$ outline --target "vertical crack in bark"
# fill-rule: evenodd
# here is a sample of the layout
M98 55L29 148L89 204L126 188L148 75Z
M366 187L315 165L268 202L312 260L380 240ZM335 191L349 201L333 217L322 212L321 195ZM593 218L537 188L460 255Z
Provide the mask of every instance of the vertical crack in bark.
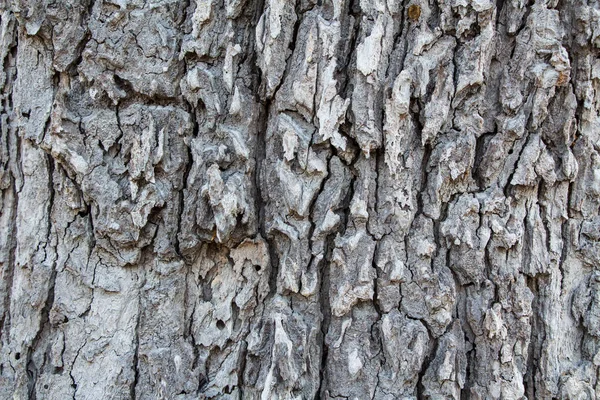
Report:
M418 374L418 378L416 387L417 399L426 399L425 392L425 387L423 383L423 379L427 371L429 365L431 365L431 361L434 360L439 344L439 340L433 337L429 329L425 323L424 325L427 329L430 340L430 350L424 361L420 370Z
M14 270L16 259L16 250L17 244L16 235L8 235L7 243L9 247L8 266L6 267L9 273L5 276L6 284L6 292L3 299L4 305L4 313L0 321L0 340L4 341L4 337L8 343L9 341L7 329L10 327L11 314L10 316L10 303L12 292L14 274ZM10 190L12 193L11 208L7 209L4 202L4 208L1 212L11 212L10 232L16 232L17 228L16 217L19 204L19 198L16 178L14 172L10 176ZM20 166L20 138L16 134L12 144L15 145L16 164ZM15 131L9 130L9 134Z
M379 384L382 365L386 364L383 339L380 331L373 332L374 329L379 330L381 320L384 314L379 304L378 293L378 288L379 270L376 262L381 238L379 239L369 231L369 223L372 217L370 214L366 225L367 232L375 242L371 265L375 272L373 280L373 298L372 303L377 316L371 327L371 336L378 338L379 348L379 354L382 354L383 359L376 373L376 380L372 400L376 395ZM375 159L375 180L373 212L376 216L378 212L379 196L379 180L381 168L385 166L381 161L384 154L384 140L381 147L376 150ZM382 121L385 121L385 107L382 107Z
M273 297L277 290L278 264L279 260L275 246L270 234L267 230L265 216L265 199L262 192L262 183L263 163L265 162L266 146L266 132L268 128L269 110L271 107L271 101L267 101L266 104L262 105L259 120L255 159L256 160L255 175L255 185L256 189L255 206L258 213L258 229L263 239L266 241L269 253L270 265L269 290L268 298Z
M466 365L466 371L465 382L464 386L461 391L460 400L467 400L471 399L470 390L473 383L472 380L471 371L475 365L475 349L473 345L473 349L467 352L466 355L467 362Z
M423 196L427 189L428 170L429 162L432 152L432 147L428 142L425 146L423 155L422 157L420 174L421 174L420 180L421 186L419 192L417 196L417 202L418 208L417 212L415 216L424 215L428 217L424 211L424 205ZM420 128L418 132L421 132Z
M136 323L134 329L134 339L133 343L134 347L133 362L132 360L133 374L134 374L132 383L130 385L130 399L133 400L137 399L136 392L140 374L139 367L139 344L140 346L139 334L142 305L141 302L141 293L139 292L143 286L143 282L138 288L138 303L136 319Z
M327 365L329 349L326 342L332 316L330 300L330 265L332 253L335 248L335 239L337 235L343 235L347 228L349 220L351 202L354 196L355 184L357 180L357 175L353 165L358 160L358 156L350 166L352 177L345 197L342 202L340 210L341 214L341 221L339 230L330 234L326 238L325 253L325 257L321 260L319 269L320 282L319 295L320 311L322 316L321 329L321 352L320 375L319 387L317 393L317 400L326 399L325 394L328 383Z
M2 122L6 123L6 127L0 124L0 130L6 130L7 143L1 143L2 147L6 146L8 153L8 158L2 166L2 172L9 174L9 185L7 189L0 191L2 203L2 213L10 213L10 222L8 228L9 232L16 232L16 218L19 202L17 183L17 171L11 170L11 154L15 155L14 165L18 168L20 164L20 138L11 126L14 115L12 108L12 87L17 75L16 67L11 75L10 64L16 61L18 38L16 34L16 25L12 13L8 13L0 18L0 23L4 23L5 19L9 18L8 27L4 33L7 38L7 53L1 61L3 78L2 83L2 112L0 116ZM13 283L17 241L15 234L8 234L6 242L8 249L7 265L1 267L8 272L4 276L6 292L2 293L3 313L0 317L0 343L8 343L10 339L7 330L10 326L10 304ZM11 193L10 207L6 206L7 193ZM0 362L0 377L2 374L2 366Z
M39 327L36 335L30 345L28 343L26 367L29 379L28 384L28 390L30 399L35 400L37 395L36 392L36 384L38 376L43 365L36 365L33 360L33 355L40 345L43 334L46 330L51 328L49 317L50 311L54 303L55 293L55 285L57 273L56 268L56 254L50 265L50 274L46 299L40 314ZM46 154L48 173L48 185L49 197L47 209L47 223L46 242L44 248L45 254L45 258L42 264L48 259L48 247L54 247L55 254L57 249L56 244L52 245L52 237L55 233L52 221L52 215L55 194L53 176L55 167L53 158Z
M76 400L78 385L76 381L75 377L73 374L73 369L80 355L81 351L85 346L87 343L87 339L85 339L83 343L77 350L73 359L73 362L70 369L69 370L69 377L71 381L71 385L70 385L73 390L72 400Z
M564 292L565 268L565 263L568 255L568 251L571 249L570 243L569 222L568 218L561 222L561 237L562 241L560 258L558 264L559 271L560 275L560 284L561 294L565 293Z
M512 181L524 152L530 139L530 135L527 135L513 143L513 147L509 153L509 156L517 145L521 147L518 150L519 153L515 160L515 161L510 170L511 172L508 176L503 188L503 192L506 199L514 199L514 194L512 190L513 186Z
M175 232L175 250L178 256L188 265L188 261L183 253L182 253L180 241L180 236L182 232L182 227L183 215L185 211L185 195L188 188L189 175L194 163L193 152L192 154L191 143L186 143L187 151L187 163L185 166L183 177L183 183L182 188L178 191L179 201L179 207L177 219L177 232ZM197 138L199 133L199 125L197 120L196 111L194 107L190 103L186 101L188 108L188 112L192 120L193 126L193 130L192 137L188 139Z
M543 341L538 332L538 328L543 330L543 321L540 321L538 314L541 299L538 288L539 283L537 277L530 277L526 276L527 285L534 295L534 298L532 302L532 308L533 312L530 318L531 330L531 338L526 360L526 373L523 378L524 391L527 396L527 398L536 399L536 375L538 368L542 349Z
M328 239L326 247L326 256L320 263L320 286L319 295L320 311L322 316L321 327L321 337L320 344L321 350L320 373L319 386L317 392L316 398L320 400L325 397L323 393L327 386L327 365L328 347L326 343L326 339L331 317L331 311L329 301L329 281L330 277L329 272L329 259L333 250L333 239Z
M352 62L356 50L360 27L360 22L361 12L355 12L354 8L356 0L349 0L348 9L348 16L352 18L353 25L348 27L349 33L348 41L340 41L340 48L337 52L342 52L347 49L347 54L344 54L343 62L340 68L336 68L336 79L340 82L339 95L345 98L350 98L353 88L351 84L351 70L350 66ZM342 46L348 45L346 49Z

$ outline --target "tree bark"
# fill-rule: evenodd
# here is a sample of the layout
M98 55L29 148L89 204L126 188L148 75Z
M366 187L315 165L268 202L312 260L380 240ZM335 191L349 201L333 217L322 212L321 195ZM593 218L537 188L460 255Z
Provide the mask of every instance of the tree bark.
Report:
M596 0L496 0L190 0L0 0L0 101L0 398L27 399L551 399L600 399L600 3Z

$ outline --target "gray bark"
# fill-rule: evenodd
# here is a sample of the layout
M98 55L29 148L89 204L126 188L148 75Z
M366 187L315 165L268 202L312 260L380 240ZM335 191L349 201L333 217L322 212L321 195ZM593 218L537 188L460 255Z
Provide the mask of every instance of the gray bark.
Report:
M403 0L0 0L0 139L0 398L5 399L459 399L597 399L600 395L600 7L598 0Z

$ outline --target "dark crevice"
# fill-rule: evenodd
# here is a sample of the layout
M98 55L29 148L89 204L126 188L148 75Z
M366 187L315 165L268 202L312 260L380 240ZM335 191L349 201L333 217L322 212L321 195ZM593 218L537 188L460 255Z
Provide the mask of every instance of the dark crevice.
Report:
M470 389L473 385L473 378L471 370L475 368L476 352L475 347L473 349L467 352L466 355L467 364L466 365L466 373L464 386L461 391L460 396L460 400L467 400L471 399L470 393Z
M333 232L326 237L325 244L324 257L320 262L318 267L320 274L319 302L322 319L321 326L321 337L320 341L321 349L321 359L319 379L319 387L317 392L316 399L320 399L324 398L324 392L327 388L328 377L327 370L327 363L329 350L326 344L326 338L330 326L332 315L329 292L330 288L330 262L335 246L335 236L344 234L347 228L349 222L350 206L354 194L356 179L357 179L353 167L351 168L353 176L349 184L348 190L344 198L340 209L341 213L341 220L340 227L337 232Z
M319 300L321 315L322 316L320 338L321 357L319 379L319 387L317 391L316 398L321 400L323 391L327 386L327 381L328 377L327 370L328 348L326 344L326 338L329 328L332 315L329 296L330 280L329 261L334 248L333 235L331 235L326 242L325 251L325 256L319 264L320 278Z
M50 267L50 275L48 279L48 288L46 300L40 314L40 320L37 333L31 344L27 349L27 359L26 366L28 378L28 391L30 399L36 400L36 388L37 378L43 365L36 365L33 359L34 352L38 349L43 336L47 329L50 329L50 324L49 315L54 303L55 293L55 285L57 273L56 268L56 256ZM52 212L54 204L54 197L55 195L53 177L55 167L54 161L50 155L46 155L48 176L48 183L49 197L47 209L47 223L46 242L44 246L45 256L46 257L42 263L46 261L49 249L52 245L53 224L52 223Z
M565 277L565 270L564 268L567 257L568 251L570 247L569 219L562 221L561 226L561 234L562 242L560 258L558 264L560 275L561 282L560 283L561 291L561 295L563 294L564 286L563 288Z
M418 210L417 215L424 215L424 206L425 206L423 197L427 190L428 167L432 153L432 148L431 144L427 143L424 149L420 172L421 176L420 180L421 186L417 198L417 202Z
M133 379L130 385L130 400L136 400L136 389L139 379L139 347L140 343L139 334L140 324L142 308L141 300L141 296L138 292L138 307L137 311L136 324L134 330L134 351L132 363L133 373Z
M246 368L247 360L247 350L248 344L244 339L241 344L240 355L238 359L237 375L238 379L237 386L240 392L240 398L244 400L244 373Z
M175 242L174 244L177 255L184 260L187 261L182 251L181 247L180 236L182 232L182 223L185 210L185 197L188 190L189 175L194 163L194 159L190 142L185 148L187 148L187 163L183 175L182 182L182 186L179 192L179 207L177 219L177 231L174 238ZM195 112L188 102L189 111L188 111L192 119L193 127L192 138L196 138L199 133L199 126Z
M417 399L423 399L427 398L425 395L425 387L423 383L423 379L428 369L427 366L431 365L431 363L434 359L438 349L439 344L439 340L432 337L431 333L426 325L430 338L431 348L429 354L425 358L422 364L422 368L420 370L418 374L418 378L416 387ZM453 325L450 323L449 328Z
M525 395L530 399L536 399L536 373L538 370L540 353L543 345L543 337L540 337L539 332L543 330L542 322L538 313L542 305L541 298L539 294L538 279L526 276L525 277L527 285L534 296L532 303L532 315L530 318L531 334L530 341L530 348L528 349L527 356L526 372L523 378L523 383L525 391Z
M481 164L482 161L490 141L498 132L491 132L489 133L485 133L480 136L476 139L476 144L474 162L472 170L472 177L477 183L479 190L482 191L486 189L485 180L482 175L483 171L480 170Z
M73 390L73 395L72 400L76 400L77 390L78 386L76 382L75 378L73 375L73 368L79 356L81 351L83 348L87 343L87 341L84 341L84 342L78 349L73 360L72 366L71 367L69 371L69 376L71 380L71 385L70 385Z
M16 23L12 15L7 13L7 17L11 19L5 32L6 38L10 37L12 41L8 43L6 57L2 61L3 67L2 74L5 75L1 78L3 85L3 104L0 116L0 133L8 142L0 144L10 154L15 154L14 164L17 169L21 161L21 139L14 129L9 128L15 116L12 107L12 86L17 76L16 62L17 54L18 35L16 35ZM8 235L6 242L8 249L7 266L3 266L4 282L5 291L2 299L4 312L0 317L0 340L4 343L9 341L4 338L10 327L11 318L10 301L12 297L12 290L16 257L16 248L17 244L16 235ZM17 182L20 178L22 187L22 171L10 170L10 155L5 166L0 166L9 176L9 185L7 189L0 191L2 198L2 207L1 214L10 212L9 232L16 232L16 219L19 203L19 192L21 188L17 188ZM11 202L7 204L7 196L9 192L12 197ZM2 375L2 368L0 362L0 375Z
M266 132L268 128L269 110L271 107L271 102L267 100L267 104L262 107L259 119L255 158L256 162L255 167L255 186L256 190L255 201L255 208L258 214L258 230L262 238L267 242L270 259L269 298L273 296L277 289L277 284L278 265L279 261L274 242L271 237L271 233L267 231L265 212L265 201L269 200L262 193L262 181L263 165L266 155Z
M503 190L504 195L507 199L511 197L513 190L513 186L511 183L514 175L518 169L521 158L526 147L529 142L529 136L525 136L525 137L513 144L513 148L520 144L519 153L514 164L512 165L511 172L509 175L504 187Z
M340 86L338 92L343 98L348 98L353 91L352 80L349 76L350 66L357 47L357 41L359 36L360 24L362 13L358 4L358 0L350 0L348 7L349 16L352 17L353 25L347 24L347 28L349 33L349 37L347 41L340 41L340 47L338 50L339 55L338 59L344 61L336 69L335 76Z

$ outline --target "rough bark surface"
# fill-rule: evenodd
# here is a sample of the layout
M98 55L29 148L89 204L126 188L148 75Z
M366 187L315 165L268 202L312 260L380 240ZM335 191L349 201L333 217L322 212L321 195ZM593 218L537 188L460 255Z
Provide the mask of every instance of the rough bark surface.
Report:
M0 398L5 399L512 399L597 399L600 389L600 2L589 0L183 0L0 0Z

